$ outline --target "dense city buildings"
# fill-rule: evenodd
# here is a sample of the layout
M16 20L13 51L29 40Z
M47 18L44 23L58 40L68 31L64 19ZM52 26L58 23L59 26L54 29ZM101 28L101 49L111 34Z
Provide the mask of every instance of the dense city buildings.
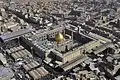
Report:
M120 80L120 0L0 0L0 80Z

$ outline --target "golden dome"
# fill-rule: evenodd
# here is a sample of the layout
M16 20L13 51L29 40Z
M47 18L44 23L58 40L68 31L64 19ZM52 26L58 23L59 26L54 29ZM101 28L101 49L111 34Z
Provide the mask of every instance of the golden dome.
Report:
M64 40L64 36L60 33L58 33L55 38L55 40L59 43Z

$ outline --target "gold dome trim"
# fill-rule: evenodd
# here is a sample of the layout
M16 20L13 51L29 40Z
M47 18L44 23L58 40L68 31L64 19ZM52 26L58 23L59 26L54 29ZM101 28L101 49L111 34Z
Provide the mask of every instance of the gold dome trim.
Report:
M61 42L64 40L64 35L63 37L62 33L59 32L56 36L55 38L56 42L60 43Z

